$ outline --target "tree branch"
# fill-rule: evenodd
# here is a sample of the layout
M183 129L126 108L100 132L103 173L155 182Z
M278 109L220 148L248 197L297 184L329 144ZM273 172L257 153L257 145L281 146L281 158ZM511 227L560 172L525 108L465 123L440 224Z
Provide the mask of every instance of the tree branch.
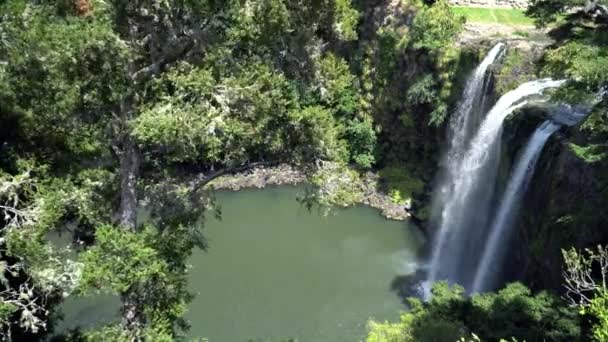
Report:
M154 62L134 72L130 77L133 82L140 82L150 78L158 74L165 65L175 62L187 54L196 47L204 40L210 20L206 19L202 24L200 28L193 30L192 34L191 34L174 44L167 44ZM152 36L146 36L146 39L152 39Z

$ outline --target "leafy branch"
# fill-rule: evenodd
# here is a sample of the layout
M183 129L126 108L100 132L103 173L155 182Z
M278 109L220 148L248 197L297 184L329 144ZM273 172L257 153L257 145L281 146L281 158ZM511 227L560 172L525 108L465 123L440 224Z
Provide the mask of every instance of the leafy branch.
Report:
M595 294L600 293L604 293L608 290L607 286L608 266L608 247L603 247L599 244L596 251L586 248L584 252L579 252L573 248L569 250L563 250L562 252L565 262L565 269L563 273L565 281L565 287L567 291L565 297L572 305L585 307L590 305ZM596 280L594 269L599 266L600 279Z

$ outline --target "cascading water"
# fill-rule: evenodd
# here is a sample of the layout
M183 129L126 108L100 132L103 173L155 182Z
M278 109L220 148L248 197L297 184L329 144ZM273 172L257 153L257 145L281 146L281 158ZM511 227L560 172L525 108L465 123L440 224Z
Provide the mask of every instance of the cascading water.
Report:
M456 111L450 123L449 134L449 141L451 145L447 154L448 163L455 162L464 151L464 147L474 132L474 130L481 119L482 111L482 102L486 88L487 80L486 76L488 68L498 59L504 50L504 43L498 43L491 49L467 81L463 95L463 99L460 102Z
M447 166L450 170L446 172L445 185L440 188L442 199L435 202L441 204L440 215L438 219L438 232L434 243L429 275L429 284L439 280L446 280L470 288L487 232L485 228L488 222L488 215L496 181L500 150L500 138L504 119L511 113L527 104L525 99L533 95L541 94L545 89L560 86L564 81L556 81L549 79L543 79L523 84L501 97L487 115L460 158L452 158L453 163L449 162Z
M472 292L475 293L485 291L493 286L495 277L492 276L490 267L493 265L497 267L502 264L502 260L508 237L508 230L512 226L513 220L516 217L521 199L526 190L530 180L533 175L537 161L548 138L562 126L547 120L536 130L528 142L524 151L519 158L513 170L504 194L500 203L499 208L490 229L490 234L484 248L480 263L472 287Z
M497 43L489 52L468 78L463 92L462 99L458 104L457 108L449 123L448 132L448 148L443 161L442 172L438 178L438 183L433 197L431 222L440 222L441 209L444 207L445 203L451 196L452 185L451 181L455 176L450 173L457 169L457 166L463 155L466 145L470 140L483 115L483 104L487 87L487 70L500 56L504 50L504 43Z
M433 221L437 221L437 217L446 200L450 197L451 185L449 181L453 178L452 171L457 170L454 166L458 164L464 152L466 144L468 143L483 114L483 104L488 81L487 80L487 70L500 56L504 50L504 43L498 43L493 47L467 80L461 101L459 102L456 110L450 121L448 131L448 148L444 161L443 174L437 179L439 179L433 199Z
M514 167L503 195L496 215L490 229L490 234L484 248L480 263L476 273L472 288L473 294L490 290L496 285L497 273L492 271L491 267L499 267L503 264L504 256L510 237L510 230L513 225L519 211L521 199L525 193L535 170L536 164L549 137L564 125L573 125L577 123L586 115L585 110L578 111L568 106L564 106L556 111L551 119L545 121L536 129Z
M448 148L443 162L442 173L438 178L438 183L433 198L432 209L432 216L431 220L438 225L441 221L441 211L444 207L446 203L452 196L453 186L452 181L456 176L452 173L456 171L464 153L465 149L481 120L484 113L483 108L488 82L487 72L489 67L500 57L504 50L505 45L502 43L497 43L488 53L468 78L463 93L462 98L450 120L448 130Z

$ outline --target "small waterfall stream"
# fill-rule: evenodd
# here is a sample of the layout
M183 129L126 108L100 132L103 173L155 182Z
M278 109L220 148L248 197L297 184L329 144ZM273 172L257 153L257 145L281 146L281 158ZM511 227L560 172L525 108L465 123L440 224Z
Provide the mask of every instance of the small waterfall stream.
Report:
M500 140L503 122L508 115L527 104L526 99L533 95L541 94L545 89L557 87L566 82L543 79L525 83L502 96L488 113L468 144L462 144L463 150L462 157L448 159L446 178L440 188L441 200L435 201L434 205L440 205L440 207L433 209L441 213L437 219L438 231L434 243L429 275L429 283L442 280L460 284L470 290L487 234L487 227L498 169L500 149ZM450 144L450 149L457 145L453 140ZM451 151L447 154L458 155L457 151ZM450 138L454 140L459 134L453 134Z

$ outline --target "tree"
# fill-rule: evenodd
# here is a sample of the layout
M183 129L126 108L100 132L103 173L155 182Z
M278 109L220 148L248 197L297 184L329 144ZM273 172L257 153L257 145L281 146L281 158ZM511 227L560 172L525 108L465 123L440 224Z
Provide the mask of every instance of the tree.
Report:
M533 0L526 13L535 19L537 25L546 26L551 24L555 26L550 33L557 42L546 53L543 63L543 74L555 77L565 77L570 80L569 84L556 94L557 98L565 99L573 103L592 103L594 107L582 128L586 135L584 141L571 144L573 152L584 160L593 163L605 159L605 141L608 136L608 104L603 89L608 83L608 39L605 33L608 26L608 3L603 0L592 1L582 0ZM600 101L594 101L598 96Z
M544 292L533 295L530 290L520 283L512 283L496 293L488 293L465 298L463 287L451 286L444 282L433 285L431 301L425 302L412 298L408 300L410 309L401 315L401 322L397 324L383 324L371 323L368 341L396 342L407 341L455 341L463 339L468 340L497 341L505 339L510 340L539 341L543 340L560 341L576 341L581 340L579 324L575 313L570 310L556 297Z
M572 305L580 309L581 314L593 317L592 336L595 341L604 341L608 339L608 289L607 285L608 269L608 249L599 245L596 251L590 249L580 252L573 248L566 250L562 250L565 263L564 277L566 290L566 297Z
M34 175L35 171L28 169L14 176L0 172L0 246L0 336L7 341L31 338L47 330L47 322L52 309L61 299L74 291L78 285L82 268L82 263L64 260L64 255L50 244L45 238L46 233L55 225L61 211L65 210L67 202L53 203L46 202L52 200L54 191L51 186L42 184Z
M27 157L45 164L44 182L55 202L53 228L73 225L75 238L81 246L82 277L78 287L81 292L108 291L122 296L122 324L87 333L91 339L170 339L187 326L181 317L191 296L186 289L187 258L195 247L207 247L201 229L203 211L210 206L211 199L202 188L215 175L262 162L308 163L322 158L348 162L345 127L348 121L339 117L345 113L351 118L357 114L346 108L349 95L357 97L357 88L337 82L340 106L322 102L313 96L311 80L323 39L335 43L355 39L358 14L346 0L300 1L257 0L245 1L185 1L141 0L31 2L23 0L11 0L0 3L0 118L3 130L10 123L11 138L4 140L0 152L1 164L12 176L18 172L12 160ZM138 210L144 205L149 212L149 221L138 221ZM373 144L373 138L353 133L357 139ZM343 75L349 69L332 65ZM1 312L16 312L7 305Z

